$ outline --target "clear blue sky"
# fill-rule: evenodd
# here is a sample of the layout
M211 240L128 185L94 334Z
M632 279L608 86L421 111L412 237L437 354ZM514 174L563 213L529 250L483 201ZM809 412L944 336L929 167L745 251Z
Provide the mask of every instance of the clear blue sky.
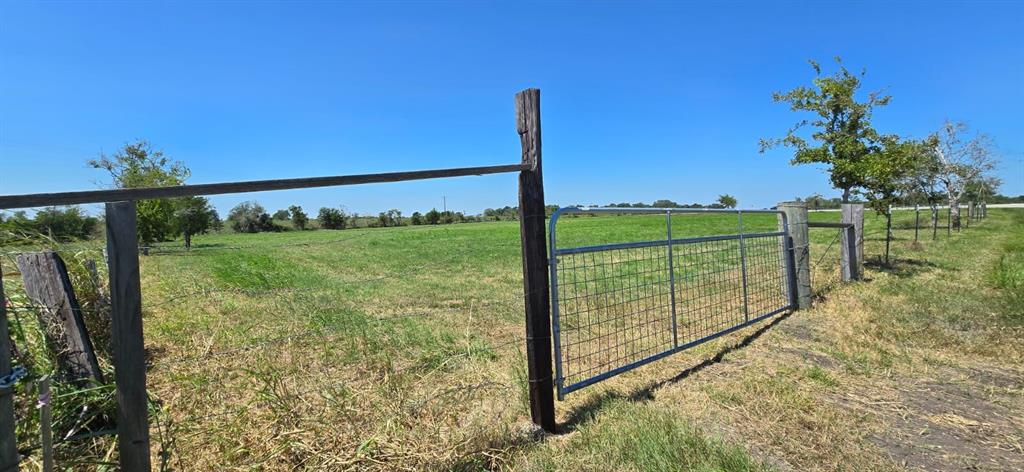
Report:
M835 197L821 168L790 166L788 149L758 155L757 139L781 135L799 117L770 99L771 92L810 82L809 58L826 63L839 54L852 69L868 68L866 87L892 93L893 103L875 114L879 131L919 137L938 127L945 118L963 121L994 136L1003 157L1004 194L1024 194L1024 7L1021 2L983 3L709 3L562 2L554 5L480 2L304 3L0 3L0 194L95 189L105 178L83 161L142 137L193 169L192 183L360 173L517 162L520 156L511 97L523 87L541 88L546 191L550 204L669 200L709 203L721 193L735 194L743 207L760 207L816 192ZM322 205L341 205L363 214L397 207L407 213L440 206L446 194L449 208L470 212L517 203L514 174L433 181L214 197L221 214L241 200L256 199L271 211L297 202L313 212Z

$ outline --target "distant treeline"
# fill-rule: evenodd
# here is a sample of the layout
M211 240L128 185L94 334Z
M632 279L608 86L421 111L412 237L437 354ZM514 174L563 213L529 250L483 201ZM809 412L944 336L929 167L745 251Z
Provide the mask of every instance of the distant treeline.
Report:
M467 215L462 212L430 210L422 213L417 211L406 217L400 210L394 209L372 215L349 213L342 208L322 207L315 218L310 218L301 206L295 205L269 213L259 203L252 201L244 202L232 208L226 220L222 221L204 199L195 212L177 210L173 219L175 231L168 233L170 237L186 235L190 239L192 235L225 230L247 233L324 229L335 230L416 225L462 224L489 221L515 221L518 216L518 206L485 209L480 215ZM0 243L12 243L47 238L62 242L94 238L102 235L102 218L86 214L80 207L72 206L63 208L51 207L40 210L30 217L24 210L11 213L0 212ZM724 194L717 202L709 204L681 204L664 198L650 203L612 203L605 206L615 208L708 208L715 209L735 207L735 200ZM811 209L832 209L840 207L841 198L826 198L819 194L813 194L807 197L796 197L795 201L806 201ZM1024 203L1024 195L1010 197L997 194L983 199L988 203ZM548 216L558 209L559 205L546 205L546 212ZM189 228L197 220L202 221L201 225ZM581 208L592 205L569 205ZM916 202L908 201L900 204L912 204Z
M839 209L842 203L842 199L838 197L830 198L826 198L819 194L813 194L805 198L795 197L795 201L803 201L807 203L809 208L813 210L822 209ZM1024 195L1015 196L1015 197L998 194L985 196L968 194L961 202L974 201L979 202L983 201L989 204L1018 203L1024 203ZM900 205L911 206L915 204L919 204L926 207L928 202L921 199L909 198L901 198L893 201L896 206ZM851 198L851 202L856 203L865 203L855 198Z
M31 217L24 211L19 211L6 215L0 211L0 243L28 242L42 237L49 238L59 242L87 239L98 235L101 219L86 214L79 207L73 206L63 208L51 207L39 210Z

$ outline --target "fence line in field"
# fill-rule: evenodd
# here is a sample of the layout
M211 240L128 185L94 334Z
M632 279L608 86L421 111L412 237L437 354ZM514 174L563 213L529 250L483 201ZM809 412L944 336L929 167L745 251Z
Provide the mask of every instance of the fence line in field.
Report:
M147 383L147 356L142 328L144 309L163 307L190 298L222 293L257 296L290 293L335 293L338 289L268 288L264 289L206 288L193 292L171 294L152 304L144 304L140 274L136 200L321 187L504 173L518 173L518 217L523 268L522 291L506 298L492 296L490 307L518 301L525 310L525 335L487 347L500 350L519 343L525 348L527 386L531 419L547 432L557 432L554 403L551 300L549 269L557 264L548 254L542 175L539 90L527 89L515 95L516 127L521 146L521 161L515 164L360 175L222 183L158 188L104 190L42 194L0 196L0 209L90 203L106 203L106 226L112 346L117 400L117 448L121 470L128 472L151 470L149 398ZM811 291L808 229L816 224L808 221L806 203L788 203L779 205L795 231L782 230L769 236L783 237L782 248L793 260L791 303L782 309L802 309L811 306ZM351 331L330 324L197 356L183 356L155 363L156 368L208 361L248 350L272 347L305 337L320 342L351 335ZM1 395L0 412L0 466L19 459L9 454L8 445L15 442L13 412L9 395ZM373 233L368 230L338 239L244 246L196 247L193 251L237 250L316 246L350 242ZM0 336L0 376L10 369L7 306L0 273ZM667 239L668 260L671 265L673 245L737 239L741 254L758 234L744 236L741 225L740 234L711 237L701 241ZM369 322L384 322L395 319L437 315L445 311L427 312L416 311L368 317ZM862 257L862 250L852 248L863 242L863 233L842 244L844 255ZM397 272L363 280L341 281L347 284L367 284L409 275ZM312 380L323 380L315 373L294 380L308 380L310 393L320 387ZM160 245L151 247L156 253L169 254L187 252ZM486 381L449 389L453 392L484 388ZM751 317L742 324L716 334L726 334L762 319ZM11 310L42 310L48 308L14 304ZM746 274L741 284L745 304L748 297ZM472 355L468 350L451 354L451 359ZM422 368L414 363L391 373ZM781 268L764 262L761 266L774 272ZM449 391L439 386L437 399ZM173 388L177 382L155 385ZM181 303L186 307L195 307L196 303Z

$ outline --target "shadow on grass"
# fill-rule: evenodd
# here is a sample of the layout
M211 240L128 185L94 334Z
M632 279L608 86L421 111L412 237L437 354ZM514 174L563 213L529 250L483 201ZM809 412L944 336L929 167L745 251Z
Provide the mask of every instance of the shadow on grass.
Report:
M929 261L923 260L903 258L894 258L887 264L880 258L873 258L865 261L864 265L873 270L890 274L900 278L906 278L918 275L942 267Z
M606 392L575 408L568 414L565 422L559 425L559 432L564 434L572 431L594 419L600 411L610 403L617 400L624 400L632 402L641 402L650 401L655 398L654 392L660 388L682 381L703 370L722 362L727 355L748 346L772 328L791 316L792 312L787 312L776 317L745 337L737 343L725 347L712 356L670 378L654 382L626 394L612 391Z

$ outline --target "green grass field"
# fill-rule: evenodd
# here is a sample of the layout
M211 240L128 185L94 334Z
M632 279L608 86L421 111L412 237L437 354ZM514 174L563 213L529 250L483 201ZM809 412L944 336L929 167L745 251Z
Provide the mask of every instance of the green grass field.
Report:
M155 461L177 470L515 469L536 470L898 470L906 468L1007 470L1024 467L1024 370L1019 362L1024 358L1024 211L992 209L989 218L947 238L943 229L935 242L927 230L914 245L911 214L898 212L891 268L877 262L884 243L884 220L868 213L866 225L866 281L839 285L836 230L811 229L815 308L746 329L577 392L555 406L567 433L538 440L529 425L523 347L523 309L519 230L516 222L260 234L219 234L197 237L190 253L168 245L141 260ZM560 247L663 238L664 217L567 217L559 224ZM734 233L735 218L707 215L673 217L674 237ZM775 230L775 217L750 215L743 220L747 231ZM839 212L812 213L812 221L839 221Z

